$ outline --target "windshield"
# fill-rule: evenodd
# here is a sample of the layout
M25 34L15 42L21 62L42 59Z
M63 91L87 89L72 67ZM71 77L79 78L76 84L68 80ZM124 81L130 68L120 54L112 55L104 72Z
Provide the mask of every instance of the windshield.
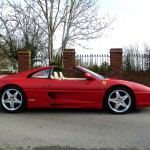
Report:
M105 77L98 74L92 71L85 68L81 67L78 66L78 67L87 72L96 77L100 79L105 79Z

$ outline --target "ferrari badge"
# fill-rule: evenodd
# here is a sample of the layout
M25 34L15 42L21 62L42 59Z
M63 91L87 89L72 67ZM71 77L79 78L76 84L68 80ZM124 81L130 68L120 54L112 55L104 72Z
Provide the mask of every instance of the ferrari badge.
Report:
M103 85L107 85L105 84L108 82L104 81L102 83Z

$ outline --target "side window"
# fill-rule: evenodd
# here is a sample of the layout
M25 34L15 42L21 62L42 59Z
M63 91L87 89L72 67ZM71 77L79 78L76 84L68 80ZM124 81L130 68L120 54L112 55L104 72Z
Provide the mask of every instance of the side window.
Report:
M42 70L37 72L33 74L32 74L31 78L48 78L49 77L50 69L44 69L46 70Z

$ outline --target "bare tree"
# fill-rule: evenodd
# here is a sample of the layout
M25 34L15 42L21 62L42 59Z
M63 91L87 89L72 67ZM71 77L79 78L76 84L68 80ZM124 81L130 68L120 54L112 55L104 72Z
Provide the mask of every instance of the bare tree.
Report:
M31 56L32 60L31 62L32 66L33 66L36 60L37 54L38 52L43 58L45 61L47 57L47 53L46 55L45 52L46 46L45 48L46 43L43 39L45 36L44 32L41 29L37 23L37 22L38 18L31 8L18 4L7 1L7 3L1 3L0 12L0 23L1 27L0 36L0 48L10 60L12 59L16 63L18 58L17 55L18 49L30 49L31 51ZM10 11L5 12L6 8ZM34 19L35 20L37 21L36 23L35 23Z
M137 44L133 45L129 44L131 45L124 47L124 70L127 71L149 71L150 69L150 47L146 44L144 44L144 47L140 49L138 45Z
M98 38L103 35L103 33L104 29L108 28L110 25L114 20L114 19L111 20L108 15L104 16L101 17L99 13L99 8L97 4L97 1L81 0L24 0L29 7L31 7L34 12L37 13L42 22L40 25L42 29L44 29L45 33L47 34L48 42L49 63L53 61L53 57L55 52L61 52L61 56L63 53L63 51L67 46L72 45L80 45L81 47L80 41L85 40L95 39Z
M0 9L1 7L0 12L0 28L1 26L0 35L0 46L1 54L4 54L10 61L14 66L16 64L17 56L17 45L16 41L17 41L16 37L14 33L16 31L17 25L17 24L10 21L10 16L8 15L4 15L4 9L6 9L6 8L2 2Z
M8 70L11 69L12 66L10 66L11 62L10 61L5 54L1 51L0 52L0 69L6 69L7 67Z
M145 43L144 46L144 56L143 56L145 60L144 62L145 64L145 69L148 71L150 71L150 46L149 45Z
M86 41L98 38L102 36L105 29L109 27L114 20L114 19L111 20L108 15L104 16L100 16L100 8L97 4L97 1L81 0L25 0L20 3L9 0L7 0L5 7L8 7L9 12L5 13L1 12L1 23L3 27L1 31L1 38L5 44L9 41L12 44L9 44L9 51L7 47L5 52L11 52L11 57L17 59L17 50L19 47L24 48L30 48L32 51L32 60L34 60L35 55L38 54L42 55L44 60L48 60L46 58L47 55L50 63L55 61L54 55L58 54L62 56L63 54L63 50L68 47L77 45L82 46L82 41ZM8 38L7 42L5 38Z
M21 31L22 35L20 41L21 42L20 45L22 49L30 49L31 51L31 59L32 57L31 65L33 66L36 61L40 61L44 60L44 58L42 60L38 58L37 57L37 53L40 53L41 57L43 54L43 52L46 49L45 44L46 46L46 41L43 40L45 36L44 32L41 29L37 23L39 23L38 21L38 17L34 13L31 8L27 7L24 8L26 9L22 9L19 5L19 7L14 6L16 5L11 5L12 9L13 7L14 12L19 13L19 15L15 14L13 17L15 21L19 23L18 30ZM46 58L47 55L44 54L46 56L43 56ZM27 15L31 17L30 18L28 17L27 16ZM36 19L36 24L35 22ZM33 19L30 19L31 18Z
M123 49L125 53L124 62L124 67L125 71L133 71L137 70L137 72L140 68L140 61L139 56L140 50L139 52L139 47L136 43L135 45L130 44L129 46L124 47L124 49Z

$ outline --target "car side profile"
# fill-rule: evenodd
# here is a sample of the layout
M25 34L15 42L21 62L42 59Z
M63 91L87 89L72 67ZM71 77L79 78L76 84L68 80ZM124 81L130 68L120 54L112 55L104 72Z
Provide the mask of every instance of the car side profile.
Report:
M7 112L11 112L11 113L24 111L25 109L42 108L84 108L105 109L112 113L121 114L126 113L132 109L138 107L150 107L150 88L146 86L137 83L121 80L116 79L106 78L98 74L80 66L76 66L77 73L77 77L71 78L65 77L58 66L48 66L46 67L42 67L29 70L8 76L4 76L0 78L0 104L2 109Z

